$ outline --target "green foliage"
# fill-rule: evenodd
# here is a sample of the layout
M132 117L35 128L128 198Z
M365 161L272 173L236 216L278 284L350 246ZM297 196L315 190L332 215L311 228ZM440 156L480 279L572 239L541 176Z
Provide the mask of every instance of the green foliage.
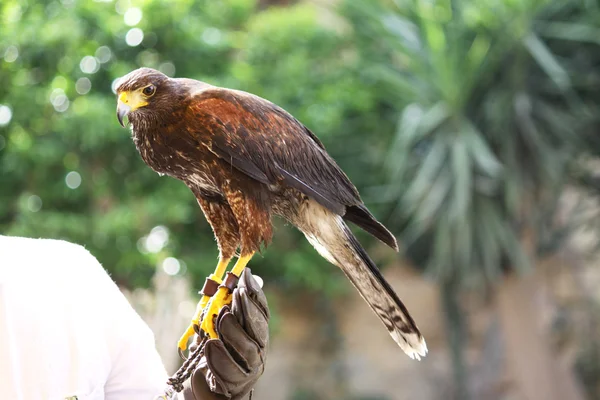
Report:
M259 8L257 0L171 0L61 1L3 0L0 4L0 233L12 235L61 238L83 244L93 252L121 285L147 286L157 267L173 267L173 256L193 280L193 287L199 288L216 263L217 251L212 233L190 191L179 181L159 177L142 162L127 131L120 128L115 117L115 97L110 85L119 77L140 66L154 67L170 75L194 78L255 93L283 106L316 133L359 189L368 207L400 237L410 258L444 284L450 318L459 322L458 288L465 284L490 284L509 266L522 270L529 264L522 247L524 233L555 244L551 215L561 190L572 178L600 192L600 181L586 162L599 156L600 144L597 133L600 99L600 9L593 0L342 0L338 16L332 19L312 5L301 3L288 8ZM302 287L324 292L322 300L348 287L346 280L317 254L298 232L277 221L273 245L250 266L281 291ZM592 360L581 369L594 372ZM454 343L464 336L448 335Z
M521 227L538 225L541 210L548 210L575 158L583 149L595 156L597 140L588 128L598 113L598 8L589 2L517 1L346 1L339 11L348 20L323 24L316 8L308 4L259 10L255 0L196 1L39 2L7 0L0 7L1 104L10 107L12 119L0 128L0 228L7 234L64 238L87 245L122 284L145 285L158 264L171 255L183 260L198 286L216 261L216 247L210 230L187 187L169 178L160 178L142 163L127 134L114 119L115 98L110 86L115 79L141 65L256 93L285 107L317 134L363 193L363 198L379 217L385 209L396 233L401 231L410 256L441 279L455 273L478 282L498 277L502 263L521 268L527 263L520 246ZM337 276L295 231L278 223L274 245L252 264L284 287L302 286L338 290ZM141 31L144 39L137 46L126 43ZM159 241L148 252L147 241Z
M188 188L176 180L158 177L140 159L127 132L116 123L113 81L138 66L155 67L169 74L205 80L212 83L254 92L283 106L318 134L350 175L360 183L370 181L366 172L377 164L375 158L357 158L364 150L352 145L362 142L362 135L377 125L377 92L360 80L360 60L347 54L354 52L352 41L318 22L318 12L311 5L258 10L254 0L210 1L206 0L89 2L57 1L42 2L7 0L0 7L0 83L0 103L12 109L12 120L0 129L0 229L4 234L61 238L83 244L95 254L118 282L130 286L147 285L155 270L168 257L177 257L199 287L216 262L217 250L212 234ZM265 253L265 258L256 257L251 267L284 288L299 286L335 292L342 287L339 273L321 259L297 232L278 223L274 244ZM127 45L136 29L141 29L143 40L139 45ZM383 146L376 141L368 146Z
M529 264L522 245L524 234L539 236L540 223L566 181L573 161L586 150L586 134L598 117L599 96L590 96L589 82L597 82L600 76L593 60L597 57L600 14L597 5L578 1L556 2L539 0L478 2L438 0L434 1L400 1L375 7L368 1L348 1L345 6L361 37L377 38L364 54L371 61L370 73L379 77L390 102L403 109L386 162L389 182L385 196L390 205L391 218L400 229L409 255L440 280L447 280L458 274L464 283L482 283L495 280L509 266L522 270Z

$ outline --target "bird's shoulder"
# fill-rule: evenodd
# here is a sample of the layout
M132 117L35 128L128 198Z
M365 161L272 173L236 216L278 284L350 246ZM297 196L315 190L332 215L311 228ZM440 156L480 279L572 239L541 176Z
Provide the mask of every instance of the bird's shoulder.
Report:
M194 97L196 93L198 93L204 90L215 88L215 86L205 82L193 79L187 78L173 78L172 80L176 82L178 87L186 89L190 97Z
M198 116L218 119L220 122L242 128L241 132L250 129L256 134L265 136L265 140L272 141L299 141L309 145L314 145L324 151L324 145L316 135L287 111L273 102L251 93L239 90L208 85L202 87L198 86L198 90L194 92L191 106L196 111Z
M196 119L210 138L210 149L220 157L251 177L263 183L271 183L283 180L286 184L316 199L323 205L338 214L343 215L345 205L361 204L360 196L352 183L326 151L321 141L307 128L287 111L273 103L256 95L238 90L215 87L203 89L196 93L192 105Z
M239 114L244 113L248 113L257 116L263 115L266 113L280 112L285 117L291 116L277 105L261 97L245 91L214 86L202 86L198 85L197 90L192 93L193 103L200 107L207 109L212 109L221 113L225 111L231 111Z

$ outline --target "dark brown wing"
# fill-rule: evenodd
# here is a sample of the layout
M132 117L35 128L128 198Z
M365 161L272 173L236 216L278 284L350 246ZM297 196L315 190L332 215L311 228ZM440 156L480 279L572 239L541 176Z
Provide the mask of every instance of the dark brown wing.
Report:
M287 112L275 105L259 97L242 92L218 88L212 88L197 95L193 107L197 117L201 119L203 128L210 131L211 150L218 155L249 176L266 184L284 183L299 190L339 215L345 215L346 206L362 204L357 190L325 150L321 142L306 128Z
M243 92L220 88L209 88L196 94L191 106L195 117L199 119L198 129L203 130L202 135L211 139L205 144L217 155L250 177L265 184L274 184L283 183L302 192L333 212L355 223L392 247L397 248L395 238L370 213L363 204L356 188L326 151L323 145L313 133L283 109L265 99Z

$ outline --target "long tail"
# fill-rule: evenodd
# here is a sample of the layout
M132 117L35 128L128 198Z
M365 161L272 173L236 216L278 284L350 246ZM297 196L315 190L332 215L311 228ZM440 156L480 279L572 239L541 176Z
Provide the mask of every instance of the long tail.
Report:
M410 314L404 305L345 223L342 218L326 210L320 206L314 207L304 215L308 220L308 230L302 229L307 238L320 254L334 264L340 267L373 311L380 319L394 340L409 357L420 360L421 357L426 355L428 350L424 339Z

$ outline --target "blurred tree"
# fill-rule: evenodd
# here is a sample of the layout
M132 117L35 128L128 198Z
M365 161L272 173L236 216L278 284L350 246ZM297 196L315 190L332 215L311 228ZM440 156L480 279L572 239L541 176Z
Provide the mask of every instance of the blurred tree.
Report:
M581 1L480 1L421 0L383 1L375 8L372 1L350 1L345 3L345 11L353 23L365 59L371 60L370 74L381 78L381 85L393 107L403 110L386 162L389 179L385 196L390 205L390 219L401 232L408 256L440 283L450 328L448 334L453 353L458 399L468 398L462 348L465 339L465 320L460 311L458 295L464 287L492 288L497 311L501 317L511 368L526 399L581 399L568 373L559 370L544 335L537 335L539 318L532 304L530 281L516 279L516 275L529 272L539 249L551 237L553 217L557 200L566 184L572 180L571 169L587 150L590 129L598 120L600 101L597 95L600 11L596 3ZM589 92L591 82L595 82L595 94Z
M212 234L187 187L172 179L158 177L141 162L127 131L121 129L115 119L115 98L111 86L115 79L140 66L154 67L170 75L191 77L215 84L251 91L283 106L318 134L351 175L370 169L369 160L355 156L362 151L347 144L359 143L361 134L377 122L375 91L360 81L360 60L346 55L354 50L351 42L335 31L320 25L315 7L303 4L287 8L261 8L255 0L197 1L158 1L76 2L68 0L42 2L7 0L0 7L0 83L0 229L6 234L63 238L87 245L120 284L130 286L147 285L157 265L172 273L189 271L197 288L215 265L217 252ZM263 274L271 276L282 288L307 287L317 290L345 288L340 274L324 262L297 232L280 227L267 258L252 263Z
M132 143L129 132L120 128L115 117L116 98L111 88L117 78L140 66L157 68L168 75L201 79L213 84L250 91L283 106L315 132L360 188L372 183L389 135L382 134L393 129L393 120L382 123L378 90L371 77L361 75L363 59L358 58L354 43L335 26L325 25L316 7L306 3L284 8L266 6L274 2L251 0L173 0L61 1L4 0L0 5L0 181L0 230L3 234L66 239L86 246L101 262L119 284L128 287L147 286L157 267L170 274L185 274L193 280L192 287L199 288L214 267L218 252L211 230L188 189L176 180L159 177L143 164ZM322 303L349 286L344 276L322 259L298 232L278 224L274 241L264 259L254 258L251 267L265 277L270 287L290 293L295 287L322 292ZM344 345L331 329L326 330L337 346L328 347L332 354ZM324 315L331 326L334 319Z
M64 238L89 247L120 284L131 287L147 285L157 266L172 274L188 272L197 288L213 269L217 254L213 236L187 188L175 180L158 177L142 163L127 132L116 123L113 81L138 66L155 67L170 75L191 77L256 93L285 107L316 133L362 192L366 203L381 217L383 209L406 245L409 257L441 283L455 351L457 381L463 381L460 359L465 330L458 293L465 287L497 287L496 305L503 317L514 364L536 369L518 356L530 356L518 346L539 344L521 340L521 332L534 332L530 307L510 307L511 298L528 303L520 283L504 276L527 270L528 260L549 236L556 198L574 170L582 182L600 187L584 163L573 165L583 151L597 157L597 137L585 130L598 114L599 17L597 3L587 0L461 0L347 0L340 11L348 20L326 19L313 5L287 1L288 8L268 7L280 1L240 0L130 0L79 2L72 0L2 0L0 8L0 231L4 234ZM275 241L263 260L255 259L252 266L283 291L300 287L336 294L347 285L343 277L316 254L297 232L278 225ZM520 382L532 391L537 383ZM379 166L387 153L385 172Z

